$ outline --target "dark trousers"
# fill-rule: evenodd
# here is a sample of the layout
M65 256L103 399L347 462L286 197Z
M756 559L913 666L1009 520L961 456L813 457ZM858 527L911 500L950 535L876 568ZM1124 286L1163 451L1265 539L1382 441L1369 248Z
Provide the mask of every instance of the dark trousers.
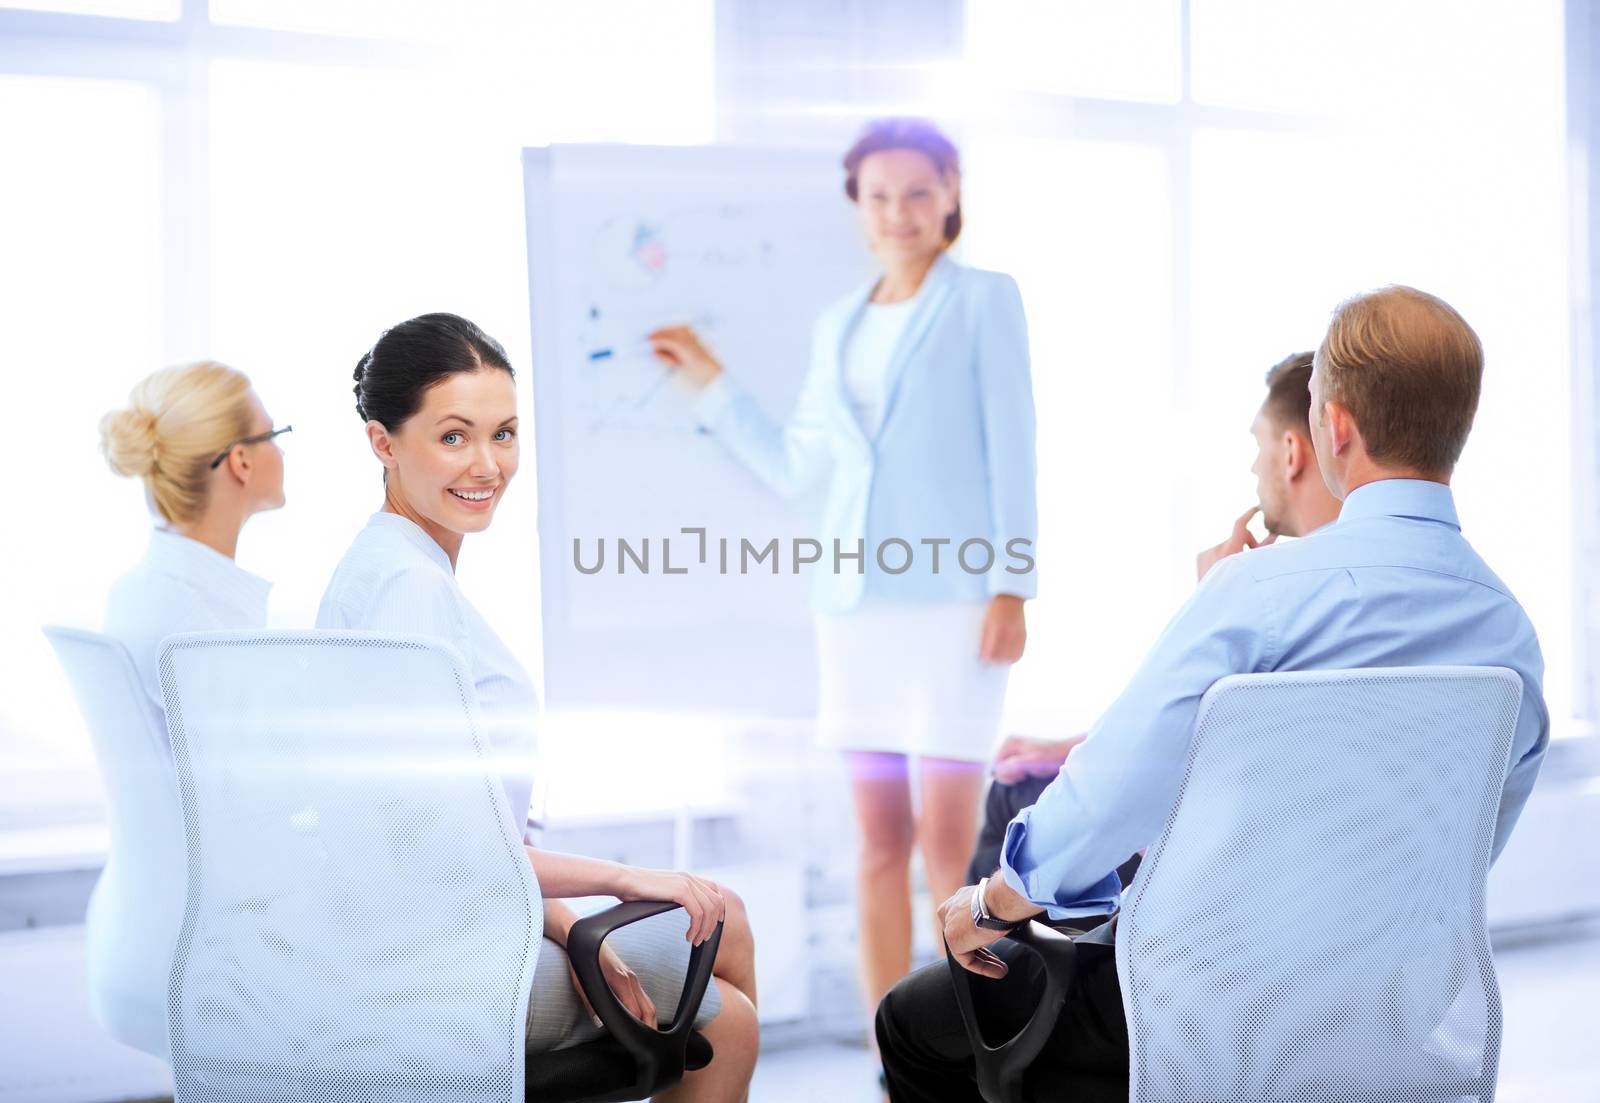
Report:
M1128 1043L1114 955L1114 924L1108 923L1077 940L1077 977L1051 1039L1025 1078L1026 1097L1073 1103L1125 1102L1128 1090ZM981 1099L977 1091L971 1045L963 1024L947 963L939 962L909 974L886 995L877 1012L876 1031L890 1094L894 1103ZM992 948L1006 960L1010 971L1000 980L972 976L974 1011L990 1045L1015 1035L1033 1014L1043 990L1043 969L1036 956L1004 938ZM1029 777L1015 784L992 783L986 798L984 819L966 879L970 885L996 871L1007 825L1023 809L1033 804L1052 779ZM1117 870L1125 885L1132 880L1141 859L1135 854ZM1096 919L1071 921L1074 927L1094 926Z
M1077 976L1051 1038L1025 1078L1025 1098L1063 1103L1125 1103L1128 1092L1128 1041L1110 931L1095 931L1078 941ZM879 1005L875 1030L892 1103L932 1103L936 1101L980 1101L971 1046L962 1021L948 964L940 962L915 971L896 984ZM998 980L972 976L974 1009L991 1046L1015 1034L1030 1018L1043 991L1043 969L1035 955L1004 938L992 947L1010 966L1007 976Z

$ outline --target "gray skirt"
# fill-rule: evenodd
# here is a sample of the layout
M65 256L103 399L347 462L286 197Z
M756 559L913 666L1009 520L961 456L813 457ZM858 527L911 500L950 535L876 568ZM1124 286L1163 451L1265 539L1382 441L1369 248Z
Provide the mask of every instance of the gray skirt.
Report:
M608 937L605 941L638 976L642 987L654 1003L661 1026L673 1020L685 982L691 945L685 938L689 917L678 909L623 927ZM541 943L529 1000L526 1038L528 1052L559 1050L592 1041L606 1034L604 1028L595 1025L577 993L564 948L547 937ZM721 997L715 983L709 984L693 1025L703 1030L720 1011Z

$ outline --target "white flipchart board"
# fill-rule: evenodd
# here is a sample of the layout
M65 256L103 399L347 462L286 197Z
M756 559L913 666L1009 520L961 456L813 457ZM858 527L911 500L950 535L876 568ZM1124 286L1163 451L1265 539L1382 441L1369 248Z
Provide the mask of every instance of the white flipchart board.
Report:
M701 332L733 376L776 418L790 415L809 359L811 327L821 307L857 286L869 271L835 154L704 147L559 146L524 151L535 406L546 692L551 707L802 716L813 711L816 679L806 574L793 575L792 539L813 535L817 501L784 502L736 463L692 421L693 390L653 360L643 337L658 325L687 321ZM740 540L762 547L778 538L780 574L771 573L771 560L739 574ZM638 551L649 541L649 571L619 559L618 537ZM585 568L594 566L603 540L604 568L588 575L575 567L574 540ZM700 561L700 538L684 528L706 529L705 562ZM720 570L722 538L728 540L728 574ZM663 540L669 538L672 570L664 573Z

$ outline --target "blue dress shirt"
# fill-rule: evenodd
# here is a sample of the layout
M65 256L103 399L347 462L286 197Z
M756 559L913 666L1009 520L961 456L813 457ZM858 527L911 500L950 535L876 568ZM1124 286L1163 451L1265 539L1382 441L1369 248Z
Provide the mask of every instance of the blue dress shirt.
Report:
M1549 720L1542 692L1543 661L1533 626L1518 603L1462 536L1449 487L1433 482L1396 479L1367 484L1349 493L1337 521L1302 539L1244 552L1218 563L1165 630L1126 689L1090 731L1037 802L1013 819L1002 848L1001 873L1011 887L1058 919L1078 913L1075 903L1116 892L1106 872L1157 838L1176 799L1199 702L1212 683L1227 675L1279 671L1434 665L1503 666L1519 673L1524 690L1495 833L1494 853L1497 857L1532 787L1548 741Z

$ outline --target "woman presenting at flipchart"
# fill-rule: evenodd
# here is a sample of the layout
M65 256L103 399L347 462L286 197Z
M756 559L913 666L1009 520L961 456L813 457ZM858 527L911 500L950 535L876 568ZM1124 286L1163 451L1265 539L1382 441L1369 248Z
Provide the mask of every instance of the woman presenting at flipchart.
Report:
M909 865L913 844L920 845L933 898L939 902L960 887L976 832L983 768L996 742L1009 666L1022 655L1025 637L1023 601L1035 595L1035 425L1025 321L1017 284L1004 274L963 267L946 254L961 229L958 153L947 137L925 120L892 119L870 123L844 159L846 193L858 206L867 241L882 268L879 277L824 310L814 329L811 362L796 409L787 425L771 421L687 327L669 327L650 335L657 355L702 387L695 417L728 451L781 495L798 495L830 471L814 593L820 673L819 739L847 754L859 827L858 889L862 983L869 1010L909 968L911 941ZM908 764L919 759L920 815L914 814Z

